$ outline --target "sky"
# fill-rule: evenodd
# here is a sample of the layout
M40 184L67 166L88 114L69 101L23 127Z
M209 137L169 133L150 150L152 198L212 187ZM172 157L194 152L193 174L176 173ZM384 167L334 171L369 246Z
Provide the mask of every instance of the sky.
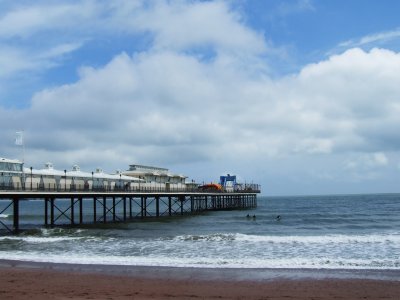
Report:
M144 164L169 168L171 172L185 175L199 183L217 181L222 174L235 174L241 182L261 183L262 195L296 195L400 192L400 18L400 2L396 0L338 0L334 1L302 0L233 0L229 1L161 0L135 0L14 1L0 0L0 157L24 159L26 167L42 168L46 162L53 162L56 169L70 169L75 163L88 172L100 167L108 172L127 169L130 164ZM25 154L15 143L16 132L24 130Z

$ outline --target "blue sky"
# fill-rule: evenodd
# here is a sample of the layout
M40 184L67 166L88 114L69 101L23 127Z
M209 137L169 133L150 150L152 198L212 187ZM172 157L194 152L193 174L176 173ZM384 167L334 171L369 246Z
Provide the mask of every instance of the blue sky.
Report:
M15 132L24 129L26 146L26 163L38 168L50 160L61 170L78 163L87 172L99 166L110 172L116 169L125 169L131 162L164 166L200 182L215 180L225 172L237 174L241 180L261 183L266 195L348 193L399 192L400 146L398 130L400 123L400 25L398 19L399 1L318 1L314 0L262 1L233 0L229 1L118 1L0 1L0 117L1 133L0 157L21 157L20 150L13 143Z

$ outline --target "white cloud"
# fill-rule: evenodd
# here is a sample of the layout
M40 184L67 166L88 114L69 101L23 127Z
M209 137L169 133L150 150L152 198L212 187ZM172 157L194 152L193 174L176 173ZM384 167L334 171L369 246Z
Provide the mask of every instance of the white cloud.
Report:
M237 67L244 68L250 64L263 66L257 54L264 54L268 47L261 33L256 32L243 24L240 14L236 12L224 1L208 2L176 1L92 1L80 0L72 3L68 1L49 2L44 0L32 3L14 4L0 16L0 47L6 45L16 54L8 56L7 68L2 65L2 77L10 77L20 70L39 71L55 66L60 56L77 50L96 38L105 39L111 39L116 34L124 34L128 40L136 35L145 33L152 36L153 44L152 50L185 51L191 52L195 51L204 58L208 59L216 57L214 52L219 52L218 58L221 65L232 65L233 60L241 61L242 65ZM5 57L9 52L3 50L1 54ZM238 55L241 59L237 60Z
M384 167L388 165L389 160L385 154L385 153L380 152L376 152L374 153L366 154L362 154L357 157L354 159L347 162L346 163L346 167L347 169L351 169L359 171L362 171L368 169L372 169Z
M14 3L9 10L5 10L0 16L0 77L3 79L11 79L15 77L20 77L22 72L42 73L46 70L58 65L60 60L67 54L71 53L79 49L83 44L83 40L82 36L70 37L69 32L77 28L82 21L90 17L93 7L89 8L89 1L75 4L65 4L61 2L51 4L45 1L39 1L36 3Z
M385 171L387 171L389 164L389 159L385 153L381 152L377 152L373 153L366 153L352 154L350 159L347 160L344 165L344 173L347 173L351 180L358 181L365 181L376 180L381 177L384 177Z
M296 0L298 1L294 1L284 2L279 5L277 11L278 15L283 16L294 14L301 12L308 11L315 11L315 8L311 0Z
M349 48L360 47L368 45L376 46L381 44L384 43L400 38L400 29L394 29L396 30L391 30L383 32L376 33L364 36L358 39L349 40L344 42L340 43L338 47L343 48Z
M14 74L22 71L32 69L37 67L35 62L29 59L28 55L21 50L12 47L6 46L0 44L0 78L6 77L10 75L10 74Z
M372 33L361 37L351 39L341 42L336 46L330 50L325 54L328 56L332 56L336 54L341 53L347 50L355 48L360 48L366 51L376 48L381 48L396 49L398 42L400 39L400 28L395 28L395 29L379 32Z
M63 56L72 52L75 51L81 47L83 43L81 42L76 42L74 43L65 43L57 45L50 49L45 51L39 55L37 56L41 59L45 59Z
M80 1L74 4L64 3L61 1L56 3L45 1L39 1L35 3L23 4L15 3L15 6L10 10L4 13L0 18L0 38L9 38L16 37L26 39L36 34L41 33L44 31L56 31L70 26L74 28L78 27L80 23L94 17L96 13L96 7L92 1Z
M385 166L387 165L389 161L385 154L380 152L379 153L375 153L374 152L372 161L373 165L380 166Z
M398 134L396 129L400 126L398 115L400 88L398 75L395 71L400 67L400 55L389 51L376 49L370 52L354 49L323 62L305 67L299 74L280 80L273 81L262 77L256 79L245 73L239 73L234 69L221 68L217 62L203 62L187 54L157 51L131 56L123 54L117 56L105 66L97 69L85 68L81 70L81 78L75 83L43 91L35 95L23 123L35 131L30 133L35 141L34 147L50 147L42 137L45 131L53 149L59 151L83 148L90 152L94 149L107 149L116 144L121 153L136 153L137 158L149 161L155 159L173 163L180 159L209 161L242 157L268 157L289 156L293 153L308 155L354 152L366 153L371 165L377 166L385 163L385 152L398 148Z
M65 56L78 49L82 46L82 43L68 43L56 45L49 49L37 49L33 51L19 47L7 46L0 44L0 78L4 79L8 79L14 76L20 77L25 76L24 72L43 72L48 69L53 67L59 65L62 60Z
M328 139L321 139L307 138L301 141L300 141L295 150L297 152L305 152L310 154L323 153L327 154L331 152L332 150L332 141Z
M133 23L138 29L152 31L155 35L155 47L179 50L183 50L190 49L194 47L211 47L220 51L240 53L263 53L266 49L266 45L262 37L250 29L242 25L240 15L234 12L223 1L209 2L188 2L178 1L170 3L159 1L152 9L140 14Z

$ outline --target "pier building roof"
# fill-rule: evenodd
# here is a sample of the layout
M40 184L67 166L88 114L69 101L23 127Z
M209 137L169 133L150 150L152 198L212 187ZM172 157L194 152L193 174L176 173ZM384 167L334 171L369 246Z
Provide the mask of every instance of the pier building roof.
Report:
M133 164L129 166L129 171L136 171L152 173L155 172L162 174L167 174L169 170L170 169L158 167L152 166L141 165L135 164Z
M169 178L174 178L180 182L188 177L180 174L174 174L169 172L169 169L165 168L143 165L133 164L129 166L129 170L122 172L125 175L139 178L146 179L146 181L156 181L160 180L160 182L169 182Z
M63 177L65 176L69 178L83 178L90 179L95 178L111 180L125 180L130 181L143 182L144 180L138 178L127 176L121 173L117 172L116 174L111 174L105 173L99 168L95 170L97 171L92 173L81 171L79 165L73 165L72 170L66 171L68 170L58 170L54 168L52 163L46 163L44 169L36 169L24 168L24 174L31 174L37 176L54 176Z
M23 164L21 163L23 162L17 159L13 159L1 158L0 156L0 162L15 163Z

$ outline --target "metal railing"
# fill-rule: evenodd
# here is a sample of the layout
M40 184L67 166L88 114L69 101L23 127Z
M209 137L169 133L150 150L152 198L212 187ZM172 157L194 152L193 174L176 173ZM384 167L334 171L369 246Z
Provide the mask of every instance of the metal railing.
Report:
M216 190L210 189L206 190L195 187L153 186L121 186L117 185L113 186L96 187L85 184L62 184L64 183L56 184L41 184L39 183L22 185L18 183L0 183L0 191L15 191L50 192L102 192L141 192L145 193L168 192L179 192L202 193L212 192L213 193L260 193L260 185L256 184L238 184L237 186L223 190Z

